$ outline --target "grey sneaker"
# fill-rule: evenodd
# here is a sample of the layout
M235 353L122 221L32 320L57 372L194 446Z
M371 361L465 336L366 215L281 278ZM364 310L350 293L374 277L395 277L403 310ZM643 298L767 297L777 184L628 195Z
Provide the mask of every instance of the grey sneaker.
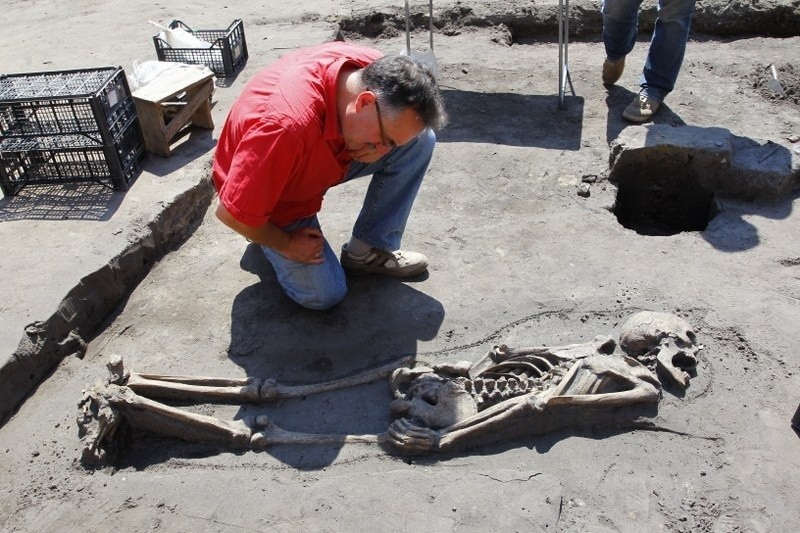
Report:
M623 112L623 117L629 121L636 123L642 123L651 120L653 116L658 110L661 104L660 100L650 97L643 93L639 93L635 99L627 106Z
M620 78L624 70L625 64L625 56L616 61L611 61L610 59L606 58L603 64L602 73L602 82L606 85L611 85L617 82Z
M342 265L345 269L359 272L381 274L401 278L414 277L426 271L428 264L427 256L419 253L399 250L395 251L389 251L373 248L362 256L353 256L344 244L340 260Z

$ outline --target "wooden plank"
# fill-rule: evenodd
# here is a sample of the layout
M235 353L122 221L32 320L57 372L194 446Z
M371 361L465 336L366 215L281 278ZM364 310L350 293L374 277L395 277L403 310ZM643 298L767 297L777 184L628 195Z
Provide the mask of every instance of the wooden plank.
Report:
M173 138L185 127L190 123L199 127L210 129L214 127L209 100L213 91L213 85L212 76L204 76L198 81L194 78L180 78L192 82L187 86L179 86L174 78L166 81L172 84L169 91L165 90L158 94L154 92L152 96L159 96L158 100L152 101L142 97L138 90L134 95L134 99L147 150L152 153L166 157L171 155L170 145ZM161 102L172 98L182 92L186 92L186 101L181 110L167 123L164 116L164 107Z
M147 150L152 153L166 157L171 155L169 144L164 135L164 123L163 110L161 104L156 102L151 102L134 97L138 117Z
M181 129L189 123L192 116L195 112L204 102L207 103L211 95L213 89L212 82L208 82L197 89L191 89L188 91L189 95L189 100L179 113L175 115L165 128L163 135L168 143ZM211 127L213 129L213 121ZM206 117L210 120L211 117Z
M206 80L213 78L213 73L203 70L191 68L177 68L168 70L159 75L143 87L133 92L133 96L142 100L153 102L161 102L168 99L172 96Z

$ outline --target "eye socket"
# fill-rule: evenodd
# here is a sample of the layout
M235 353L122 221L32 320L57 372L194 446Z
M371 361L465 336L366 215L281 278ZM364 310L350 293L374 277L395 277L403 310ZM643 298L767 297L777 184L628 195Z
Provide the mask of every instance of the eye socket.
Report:
M684 352L678 352L672 359L672 365L683 370L692 369L697 366L697 359L689 355Z
M421 395L421 399L430 405L434 406L437 405L438 401L438 396L432 392L428 391L430 392L426 392Z

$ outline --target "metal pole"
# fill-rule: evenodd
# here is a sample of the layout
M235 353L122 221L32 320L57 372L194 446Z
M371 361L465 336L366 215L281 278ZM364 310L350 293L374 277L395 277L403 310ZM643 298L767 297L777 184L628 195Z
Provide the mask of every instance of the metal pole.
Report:
M411 55L410 32L410 16L409 1L405 0L406 36L406 54L410 56Z
M573 96L576 94L572 85L569 69L568 51L569 35L569 0L559 0L558 18L559 20L559 67L558 71L559 85L558 91L559 97L559 107L565 108L564 99L568 84Z
M563 107L564 99L564 72L565 68L564 59L564 42L564 0L559 0L558 13L558 21L559 51L558 59L559 63L558 68L558 87L559 105Z
M430 0L429 5L429 28L430 50L432 54L434 50L433 33L433 0Z

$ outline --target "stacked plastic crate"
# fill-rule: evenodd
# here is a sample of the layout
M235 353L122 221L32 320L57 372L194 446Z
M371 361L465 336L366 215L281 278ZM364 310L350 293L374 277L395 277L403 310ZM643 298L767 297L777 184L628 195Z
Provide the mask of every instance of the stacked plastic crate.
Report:
M195 48L173 47L168 43L163 31L153 36L157 56L159 61L177 62L205 65L212 70L217 78L224 78L231 77L243 69L249 57L243 23L241 19L235 19L227 29L213 29L195 30L180 20L173 20L170 24L168 29L175 29L184 31L197 39L208 43L208 48Z
M24 186L79 182L96 182L120 190L126 190L140 172L145 148L131 92L123 69L119 67L0 75L0 187L5 196L16 195Z

